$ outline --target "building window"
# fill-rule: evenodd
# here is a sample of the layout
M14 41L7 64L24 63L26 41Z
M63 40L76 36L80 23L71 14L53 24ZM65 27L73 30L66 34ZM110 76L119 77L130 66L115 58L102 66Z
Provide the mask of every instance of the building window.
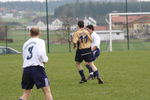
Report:
M116 35L120 35L119 31L118 33L117 31Z

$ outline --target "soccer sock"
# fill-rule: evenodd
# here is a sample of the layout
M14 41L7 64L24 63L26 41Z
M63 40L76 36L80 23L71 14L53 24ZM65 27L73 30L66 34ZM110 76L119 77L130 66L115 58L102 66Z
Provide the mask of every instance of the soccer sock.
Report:
M94 77L100 77L98 70L97 69L94 73Z
M82 79L85 78L84 71L82 70L80 70L79 73Z
M18 100L22 100L24 99L20 99Z
M85 65L86 67L89 71L90 75L93 75L93 71L91 66L87 64Z

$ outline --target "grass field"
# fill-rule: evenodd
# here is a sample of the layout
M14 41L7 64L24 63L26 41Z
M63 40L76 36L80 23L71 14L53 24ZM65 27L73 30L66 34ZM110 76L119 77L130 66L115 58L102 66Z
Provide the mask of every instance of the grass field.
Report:
M83 84L78 84L78 82L80 78L74 64L74 53L52 53L48 54L49 58L49 62L46 66L46 71L48 75L51 82L51 87L54 99L55 100L150 100L150 94L149 96L150 90L150 78L149 80L150 72L150 62L149 64L150 51L125 51L121 52L114 52L110 53L108 52L104 53L104 51L101 55L101 56L95 63L100 71L102 76L105 83L102 85L97 84L97 80L88 81L87 83ZM22 66L22 59L21 55L0 55L0 100L17 100L17 99L22 93L20 86L22 71L21 64ZM41 90L34 89L32 94L30 100L44 100L43 97ZM85 68L86 76L88 76L87 70Z

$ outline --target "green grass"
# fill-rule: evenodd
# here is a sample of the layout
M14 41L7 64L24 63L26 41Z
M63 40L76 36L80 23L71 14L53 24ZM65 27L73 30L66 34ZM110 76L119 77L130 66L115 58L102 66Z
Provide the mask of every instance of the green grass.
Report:
M47 56L49 56L49 61L47 65L46 66L46 71L49 78L51 82L51 87L54 99L55 100L149 100L150 98L150 94L149 96L150 90L150 78L149 80L150 72L150 62L149 64L150 51L124 51L122 52L102 53L101 56L95 63L100 71L104 81L105 81L105 84L101 85L97 84L97 80L88 81L87 83L83 84L78 84L78 82L80 78L74 64L74 53L51 53ZM22 91L20 86L22 71L22 59L21 55L0 55L0 100L17 100L17 99L22 93ZM41 90L34 89L32 94L30 100L45 100L42 98L44 98ZM88 76L87 70L85 68L86 76Z
M146 42L143 40L132 40L132 38L129 42L129 49L132 50L150 50L150 45L149 47L150 43L150 42ZM127 41L122 41L124 42L119 41L121 42L113 42L112 47L114 52L115 51L127 51L128 50L128 46Z

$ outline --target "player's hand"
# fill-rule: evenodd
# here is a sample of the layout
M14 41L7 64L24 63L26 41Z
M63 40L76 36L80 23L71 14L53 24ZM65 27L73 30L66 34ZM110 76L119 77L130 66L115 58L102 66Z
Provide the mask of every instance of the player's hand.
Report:
M46 63L47 62L43 62L44 66Z
M73 47L74 50L76 48L76 44L74 42Z
M76 46L73 46L73 49L76 49Z

